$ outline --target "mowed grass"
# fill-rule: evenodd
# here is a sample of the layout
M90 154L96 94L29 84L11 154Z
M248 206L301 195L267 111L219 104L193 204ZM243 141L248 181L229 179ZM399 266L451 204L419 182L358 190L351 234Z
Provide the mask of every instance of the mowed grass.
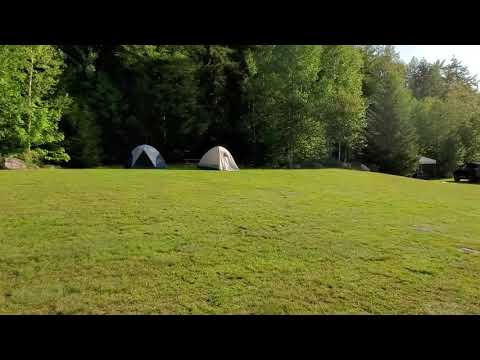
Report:
M244 170L232 173L210 171L94 169L90 170L43 170L0 173L0 313L51 314L395 314L480 314L480 186L439 181L424 181L386 175L345 170Z

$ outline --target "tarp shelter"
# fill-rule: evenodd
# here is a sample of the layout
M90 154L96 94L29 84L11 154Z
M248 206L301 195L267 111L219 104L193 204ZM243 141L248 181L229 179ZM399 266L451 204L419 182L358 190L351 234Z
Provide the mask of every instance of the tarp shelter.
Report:
M167 167L164 159L158 150L153 147L149 145L145 145L138 146L132 150L128 164L128 168L154 168L163 169Z
M429 158L422 156L420 156L418 160L417 172L417 176L422 177L435 177L436 175L436 165L437 161L434 159ZM433 172L428 170L426 170L429 168L433 170Z
M432 159L422 156L419 159L418 163L421 165L435 165L437 163L436 160Z
M234 159L228 150L220 146L216 146L208 151L201 159L198 164L198 168L213 169L224 171L235 171L239 169Z

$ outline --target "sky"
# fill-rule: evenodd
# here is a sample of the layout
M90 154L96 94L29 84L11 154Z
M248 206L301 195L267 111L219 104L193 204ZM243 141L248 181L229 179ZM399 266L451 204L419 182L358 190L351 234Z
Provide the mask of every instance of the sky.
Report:
M454 56L464 64L469 70L472 75L476 75L480 80L480 45L396 45L395 48L404 62L408 63L414 56L419 59L426 58L428 62L433 62L436 60L450 60Z

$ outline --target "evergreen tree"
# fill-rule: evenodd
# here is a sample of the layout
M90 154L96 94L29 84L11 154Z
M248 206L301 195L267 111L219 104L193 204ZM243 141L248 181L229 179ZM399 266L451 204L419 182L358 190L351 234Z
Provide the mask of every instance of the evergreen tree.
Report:
M478 90L478 81L476 75L471 75L467 67L462 64L459 60L453 57L448 64L443 66L442 70L444 74L444 78L446 83L445 95L456 87L463 86L474 90Z
M98 75L96 62L98 54L95 48L91 46L65 46L61 48L65 53L67 68L63 74L62 83L65 89L70 95L72 102L70 109L66 112L60 125L65 135L65 148L71 159L69 165L75 167L89 167L98 166L102 164L103 147L101 141L101 129L98 109L103 99L100 99L97 90Z
M413 171L416 162L417 154L416 137L411 117L413 102L409 91L406 87L404 66L398 61L398 56L391 47L376 49L374 53L367 53L366 86L369 93L369 106L367 114L367 146L363 155L364 159L369 163L378 166L380 171L393 174L406 175Z
M420 62L414 57L407 68L407 80L408 86L412 92L413 96L418 99L422 99L428 97L440 97L445 92L446 85L445 81L442 75L442 70L444 65L444 61L437 61L432 64L428 63L426 59L422 59Z

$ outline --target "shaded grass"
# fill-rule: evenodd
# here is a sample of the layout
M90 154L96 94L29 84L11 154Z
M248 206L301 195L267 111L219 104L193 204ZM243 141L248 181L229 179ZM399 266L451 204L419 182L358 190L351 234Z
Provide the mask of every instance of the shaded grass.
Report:
M231 173L204 171L96 169L92 170L44 170L0 173L0 313L159 313L228 314L381 313L396 314L480 313L479 254L463 252L462 247L480 251L480 188L436 181L423 181L379 174L342 170L247 170Z

